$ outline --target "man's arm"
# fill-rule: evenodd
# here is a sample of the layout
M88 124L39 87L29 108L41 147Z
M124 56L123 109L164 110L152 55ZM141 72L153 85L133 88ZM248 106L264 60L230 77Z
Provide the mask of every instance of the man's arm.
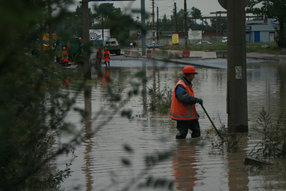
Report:
M183 87L185 86L179 85L176 87L175 94L176 98L180 101L185 104L195 104L200 102L200 99L190 96L189 97L187 90Z

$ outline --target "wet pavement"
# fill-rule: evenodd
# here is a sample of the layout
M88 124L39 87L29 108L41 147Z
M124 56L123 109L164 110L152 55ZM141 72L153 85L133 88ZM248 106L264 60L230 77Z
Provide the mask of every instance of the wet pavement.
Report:
M176 131L174 121L170 120L166 114L150 111L151 104L153 99L148 92L152 90L159 92L172 89L180 76L182 67L187 63L197 63L197 69L199 73L194 80L194 87L196 95L204 100L204 106L219 129L227 123L226 104L226 59L191 60L179 65L174 62L169 63L139 58L133 59L122 56L112 56L110 68L106 68L102 64L102 74L109 74L110 81L97 78L96 71L92 71L92 80L89 87L91 92L89 99L82 92L76 102L76 106L82 108L88 107L92 112L90 123L83 125L77 112L71 111L65 120L73 123L78 129L83 128L83 133L87 134L105 122L106 124L88 140L77 147L74 153L76 157L70 167L72 171L71 175L61 186L62 190L111 190L168 190L164 188L140 188L136 187L151 178L156 179L162 178L174 183L172 190L210 190L215 191L226 190L241 191L254 190L269 191L286 189L285 168L286 161L274 161L274 165L261 168L253 166L244 165L244 159L260 138L256 130L256 121L262 108L271 113L273 119L277 119L286 108L286 78L285 74L286 65L275 62L260 62L256 58L247 65L249 125L249 133L233 136L232 140L239 144L230 145L221 147L213 129L207 117L201 107L197 107L200 117L200 123L202 131L202 138L191 139L189 134L186 140L175 140ZM121 94L123 100L133 86L132 82L141 82L132 75L142 70L146 72L147 83L140 87L142 94L135 96L119 108L133 111L130 119L121 116L120 112L113 114L107 85L111 86L114 91ZM146 168L144 156L165 151L173 151L172 155L166 160L150 168ZM57 168L63 168L72 155L65 155L57 158ZM128 159L131 165L125 166L121 159ZM133 152L127 152L123 145L129 145ZM68 141L68 137L63 137L64 141ZM204 67L208 65L221 67ZM71 89L66 91L75 91Z

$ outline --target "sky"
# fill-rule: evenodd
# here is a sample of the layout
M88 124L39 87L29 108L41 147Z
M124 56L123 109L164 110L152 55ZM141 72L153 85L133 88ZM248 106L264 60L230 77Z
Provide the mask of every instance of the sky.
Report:
M216 16L209 13L211 12L222 11L225 11L225 9L221 7L217 0L187 0L187 9L190 9L189 10L193 7L195 7L202 11L202 16ZM162 18L165 13L168 18L174 13L173 12L174 6L174 2L176 2L177 10L184 9L184 0L154 0L155 4L155 14L158 5L159 9L159 17ZM93 2L89 2L89 6L91 7L95 4L106 3L113 3L114 7L121 8L122 12L130 13L129 12L130 8L135 9L140 9L141 7L141 0L136 0L134 1L113 1ZM146 12L152 12L152 0L145 0L145 8ZM138 16L140 17L139 13Z

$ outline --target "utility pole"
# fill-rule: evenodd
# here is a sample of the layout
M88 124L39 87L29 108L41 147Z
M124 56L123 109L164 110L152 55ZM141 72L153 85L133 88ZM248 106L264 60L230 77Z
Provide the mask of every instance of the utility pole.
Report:
M220 5L226 9L227 9L227 35L228 39L227 46L228 51L227 70L227 102L228 124L228 128L230 132L248 132L248 119L247 98L247 94L246 53L245 26L245 7L248 3L248 0L219 0Z
M157 36L156 34L157 38L157 42L159 45L159 8L157 5Z
M175 33L178 33L177 20L177 13L176 6L176 2L174 2L174 25Z
M145 56L146 54L146 50L145 39L146 35L145 20L145 0L141 0L141 33L142 37L141 35L142 39L142 56Z
M104 46L104 24L103 19L104 21L103 16L103 12L101 15L101 21L102 35L102 46Z
M154 8L154 0L152 0L152 40L153 42L156 37L155 36L155 26L154 21L155 17Z
M184 31L185 45L184 49L187 50L188 42L187 43L188 39L188 34L187 19L187 5L186 0L184 0L184 28L185 30Z
M83 29L82 27L83 33L83 45L84 43L83 54L84 63L83 70L84 78L87 79L91 79L91 74L89 60L89 46L88 48L89 40L89 18L88 1L90 0L82 0L82 15Z

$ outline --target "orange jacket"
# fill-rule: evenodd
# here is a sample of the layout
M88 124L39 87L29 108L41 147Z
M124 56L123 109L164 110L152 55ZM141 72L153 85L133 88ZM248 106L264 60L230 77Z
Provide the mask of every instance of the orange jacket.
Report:
M68 58L68 51L67 50L63 50L62 53L62 59Z
M110 51L104 51L103 54L103 56L106 62L110 60Z
M194 97L194 92L193 88L189 85L186 85L183 80L179 80L174 89L171 105L169 115L169 117L175 120L191 120L198 119L198 115L196 111L195 104L184 104L177 99L175 95L176 87L179 85L183 85L184 87L187 91L189 95L190 96Z

